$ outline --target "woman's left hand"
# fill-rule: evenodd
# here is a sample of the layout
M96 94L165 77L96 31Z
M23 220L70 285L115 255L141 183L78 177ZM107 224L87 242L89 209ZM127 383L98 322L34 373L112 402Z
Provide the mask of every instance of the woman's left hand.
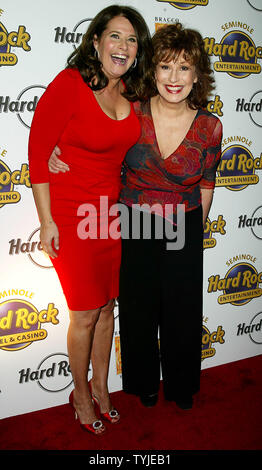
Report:
M69 166L57 157L61 155L61 150L56 146L53 151L48 161L48 167L50 172L53 173L65 172L69 171Z

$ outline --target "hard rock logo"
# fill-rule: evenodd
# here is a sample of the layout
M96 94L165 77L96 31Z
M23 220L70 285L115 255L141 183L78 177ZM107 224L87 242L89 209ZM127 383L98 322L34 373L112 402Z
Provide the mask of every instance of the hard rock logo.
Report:
M192 0L176 1L160 0L156 0L159 2L168 3L174 7L183 10L188 10L196 7L197 6L207 6L209 2L209 0Z
M12 47L21 48L26 52L32 50L28 43L31 38L30 34L26 31L26 27L22 25L18 27L17 31L8 32L5 26L0 22L0 66L12 66L17 64L18 60L16 55L11 51Z
M209 293L221 291L221 293L218 298L218 302L220 305L229 304L237 306L241 306L247 304L253 299L262 296L262 290L259 286L262 282L262 272L258 272L256 268L249 261L256 260L249 255L242 254L242 255L235 256L227 263L232 265L223 278L219 274L213 275L208 278L208 287L207 292Z
M254 157L250 150L247 146L242 144L242 142L249 146L252 144L245 137L239 136L233 136L224 140L222 144L222 149L225 144L230 143L234 143L222 151L221 158L217 171L216 187L225 187L230 190L237 191L245 189L247 186L257 184L259 181L259 177L256 173L256 171L262 169L262 154L258 157Z
M0 348L8 351L12 351L25 348L35 341L44 340L47 336L47 331L41 326L44 324L51 324L55 325L59 323L58 316L58 310L52 302L48 304L47 308L39 311L31 302L20 298L14 298L0 303ZM2 298L6 296L8 292L4 291L0 293Z
M257 63L258 59L262 59L262 46L257 46L251 37L246 31L242 31L239 29L233 29L225 34L225 35L218 43L214 37L206 37L204 40L206 50L210 56L214 56L218 58L214 63L214 70L217 72L224 72L235 78L240 79L247 77L251 74L259 74L261 71L261 65ZM222 29L227 29L236 26L243 29L253 31L253 29L248 28L247 25L240 22L233 22L222 27Z

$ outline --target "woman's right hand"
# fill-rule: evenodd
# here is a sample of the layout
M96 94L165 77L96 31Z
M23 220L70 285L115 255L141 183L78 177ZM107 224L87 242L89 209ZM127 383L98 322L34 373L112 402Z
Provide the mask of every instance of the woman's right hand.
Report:
M59 232L57 226L53 220L47 222L41 223L40 230L40 237L41 245L46 254L52 258L55 258L59 255L54 251L53 247L54 246L55 250L59 250Z
M61 150L56 146L53 151L48 161L48 167L50 172L53 173L65 172L69 171L69 166L58 158L61 154Z

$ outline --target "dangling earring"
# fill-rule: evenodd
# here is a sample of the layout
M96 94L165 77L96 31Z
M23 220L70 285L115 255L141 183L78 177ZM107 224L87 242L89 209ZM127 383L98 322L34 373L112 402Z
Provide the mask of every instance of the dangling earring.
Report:
M137 57L135 57L135 59L132 65L132 68L135 68L137 64Z
M98 61L99 59L99 54L97 50L95 48L94 56Z

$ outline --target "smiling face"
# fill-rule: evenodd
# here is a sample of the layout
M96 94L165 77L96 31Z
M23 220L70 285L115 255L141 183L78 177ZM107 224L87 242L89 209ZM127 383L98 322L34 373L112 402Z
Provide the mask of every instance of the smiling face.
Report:
M127 71L132 65L136 57L138 47L138 43L134 29L129 20L121 16L117 16L109 21L106 28L99 39L94 35L94 46L98 53L98 58L102 64L102 68L106 76L110 79L114 79L119 78L127 72Z
M156 67L155 78L158 91L161 98L171 103L180 103L185 102L191 91L193 86L197 81L196 67L184 59L184 51L181 52L175 60L159 62Z

